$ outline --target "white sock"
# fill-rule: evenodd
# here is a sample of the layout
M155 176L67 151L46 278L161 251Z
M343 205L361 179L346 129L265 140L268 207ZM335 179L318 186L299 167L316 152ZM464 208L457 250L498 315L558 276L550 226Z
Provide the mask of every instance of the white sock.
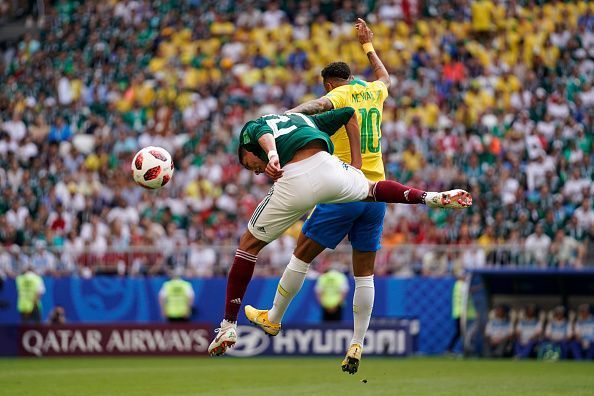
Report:
M223 320L220 325L222 329L225 329L231 327L237 327L237 322L231 322L224 319Z
M307 272L309 268L309 264L297 258L293 255L280 280L277 289L274 299L273 307L269 310L268 317L269 320L274 323L280 323L288 307L294 296L298 293L302 286Z
M364 338L369 325L371 315L373 307L375 290L374 289L374 278L372 274L371 276L355 277L355 288L353 300L354 324L354 331L351 345L356 343L363 346Z

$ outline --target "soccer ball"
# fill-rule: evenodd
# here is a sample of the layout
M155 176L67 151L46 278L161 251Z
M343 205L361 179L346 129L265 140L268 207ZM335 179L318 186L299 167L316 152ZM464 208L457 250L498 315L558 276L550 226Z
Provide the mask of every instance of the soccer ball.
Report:
M173 174L174 170L173 162L170 154L164 149L160 147L149 146L142 149L134 156L131 165L133 179L139 185L148 189L157 189L162 187L169 182Z

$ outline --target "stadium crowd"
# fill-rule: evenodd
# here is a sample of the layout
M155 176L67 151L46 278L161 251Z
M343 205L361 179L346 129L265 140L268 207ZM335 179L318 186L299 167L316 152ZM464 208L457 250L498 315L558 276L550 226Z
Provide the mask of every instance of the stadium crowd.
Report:
M183 265L188 275L207 276L224 273L233 252L216 246L232 246L270 184L264 175L256 176L241 168L235 159L237 133L246 120L268 113L277 113L324 94L318 73L325 64L340 59L350 64L356 74L370 80L373 75L355 37L352 23L357 16L366 17L375 33L374 45L395 81L385 105L382 143L388 177L431 191L462 187L472 192L475 204L470 210L455 212L392 204L386 216L382 251L377 260L377 274L443 275L458 267L522 265L581 268L593 260L594 232L592 144L594 107L594 4L586 1L415 1L411 0L349 1L238 1L107 0L102 2L59 0L19 42L4 44L0 57L0 273L14 275L23 264L31 264L42 273L158 273ZM129 162L137 149L149 145L161 146L172 153L177 171L166 189L148 192L131 183ZM271 247L257 268L260 274L276 274L289 261L299 223ZM322 269L335 261L350 263L349 255L328 255L317 264Z

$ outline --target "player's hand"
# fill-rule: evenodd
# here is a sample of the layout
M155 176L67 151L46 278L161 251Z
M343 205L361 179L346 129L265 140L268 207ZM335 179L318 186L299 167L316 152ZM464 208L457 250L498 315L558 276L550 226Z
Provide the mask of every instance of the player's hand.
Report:
M360 18L358 18L356 24L355 22L355 27L357 31L357 36L360 43L361 44L369 43L372 42L373 34L373 33L364 20Z
M283 173L283 171L280 166L279 156L275 155L270 158L270 159L266 167L265 172L267 175L275 181L282 177Z

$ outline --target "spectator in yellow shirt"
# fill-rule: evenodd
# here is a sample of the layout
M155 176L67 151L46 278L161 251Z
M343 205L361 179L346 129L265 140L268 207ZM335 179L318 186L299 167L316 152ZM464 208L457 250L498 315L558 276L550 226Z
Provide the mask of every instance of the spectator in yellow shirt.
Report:
M402 159L404 164L404 168L409 172L414 173L420 169L421 169L424 163L424 158L422 154L416 150L414 143L409 143L408 146L402 155Z
M481 40L488 39L494 28L495 12L496 8L492 1L488 0L480 0L472 2L471 7L472 22L471 24L473 32L476 34L477 38Z

